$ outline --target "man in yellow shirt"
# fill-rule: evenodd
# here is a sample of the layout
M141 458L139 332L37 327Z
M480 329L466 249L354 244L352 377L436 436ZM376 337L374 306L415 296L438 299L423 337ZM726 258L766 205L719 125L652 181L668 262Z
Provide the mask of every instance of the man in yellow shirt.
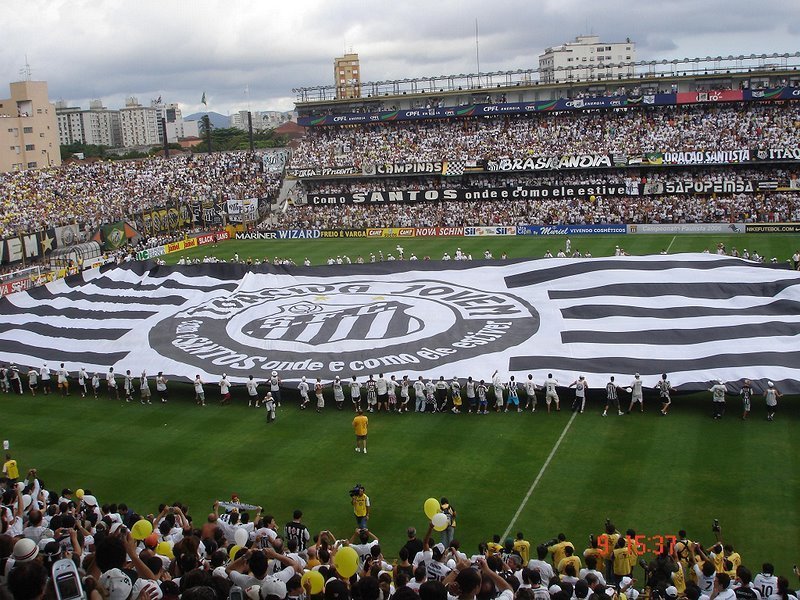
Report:
M523 560L523 564L527 565L530 559L530 542L524 539L523 532L519 531L521 532L517 532L516 539L514 542L513 549L520 554Z
M366 445L367 441L368 423L368 419L361 410L358 410L356 416L352 422L356 438L356 452L360 452L367 453L367 449Z
M579 557L574 555L574 548L571 546L565 546L564 551L565 557L561 560L557 566L557 571L562 575L566 573L566 569L568 565L572 565L576 576L579 572L582 565Z
M557 570L560 563L565 557L565 547L572 547L574 551L573 543L566 541L566 535L560 532L557 537L557 543L548 546L547 550L552 554L553 565Z
M619 537L617 545L613 552L613 574L615 583L621 581L622 577L630 576L631 572L630 555L630 550L626 538Z
M370 509L370 501L365 492L365 488L361 485L357 484L354 489L350 492L353 509L357 524L359 529L367 529Z
M2 472L12 483L16 483L16 482L19 477L19 473L17 464L16 460L13 459L10 454L6 454L6 462L4 463Z

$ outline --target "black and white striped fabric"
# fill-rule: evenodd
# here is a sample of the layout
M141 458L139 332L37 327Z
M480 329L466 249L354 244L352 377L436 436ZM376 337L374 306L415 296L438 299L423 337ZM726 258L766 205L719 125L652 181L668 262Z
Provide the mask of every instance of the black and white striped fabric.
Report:
M539 383L550 373L563 382L584 374L591 388L602 388L612 374L621 382L640 372L646 387L654 387L665 372L676 388L705 389L712 380L724 380L735 390L737 380L752 379L756 392L770 379L784 392L800 392L800 276L798 272L715 255L689 255L510 261L407 262L303 268L214 264L171 268L142 263L96 270L0 299L0 363L18 365L21 369L66 363L67 370L157 372L192 381L197 373L209 381L226 372L230 380L244 382L251 374L263 381L276 369L284 380L312 377L365 379L380 372L429 377L489 378L494 370L524 378L530 372Z

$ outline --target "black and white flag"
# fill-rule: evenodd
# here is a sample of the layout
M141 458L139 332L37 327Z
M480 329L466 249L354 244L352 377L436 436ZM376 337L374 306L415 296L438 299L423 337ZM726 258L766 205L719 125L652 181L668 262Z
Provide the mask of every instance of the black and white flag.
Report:
M28 367L65 362L68 370L158 372L191 380L198 373L209 381L225 372L232 381L266 378L275 369L283 379L349 377L383 373L487 379L495 369L524 378L530 372L538 382L551 372L562 381L571 381L581 374L598 388L613 374L621 382L638 371L647 386L654 386L662 373L685 389L708 387L708 381L774 380L784 392L800 392L800 273L715 255L690 254L669 256L457 262L395 262L303 268L220 264L168 267L142 263L93 271L0 299L0 362Z

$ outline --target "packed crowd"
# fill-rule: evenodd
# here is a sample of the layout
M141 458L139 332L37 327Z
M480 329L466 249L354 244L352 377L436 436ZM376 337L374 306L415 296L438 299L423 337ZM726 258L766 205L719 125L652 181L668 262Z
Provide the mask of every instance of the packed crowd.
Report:
M0 238L78 222L92 231L102 224L130 218L136 214L152 208L173 206L181 202L203 199L223 200L274 195L280 185L280 175L263 174L260 156L245 152L183 155L168 159L154 158L145 160L71 163L55 169L30 170L0 174Z
M342 194L360 192L411 190L512 188L528 186L622 185L629 190L637 189L641 185L657 186L670 182L691 182L712 183L724 181L739 182L776 181L782 188L793 184L800 190L800 183L791 184L799 173L772 166L740 168L705 166L675 168L667 170L650 168L646 169L629 168L621 169L610 169L589 172L583 171L550 172L509 174L498 173L473 174L456 180L444 179L440 176L394 177L326 180L307 179L298 182L296 189L299 196L309 196L317 194Z
M526 200L481 200L378 204L302 205L291 206L275 222L262 225L268 229L363 229L367 227L419 227L442 226L448 227L532 224L537 225L572 224L754 222L794 222L800 220L800 198L795 192L769 194L742 194L701 197L690 194L651 196L598 196L586 198L569 198Z
M532 155L597 154L635 155L652 152L734 150L751 147L756 139L760 148L795 147L800 119L800 109L795 102L782 105L752 104L702 106L650 107L619 111L572 111L553 114L528 114L523 116L485 117L470 119L421 121L312 128L293 153L289 167L366 165L377 163L398 163L446 160L496 160L504 158L524 158Z
M790 582L768 562L754 568L722 536L722 527L714 520L714 539L707 546L690 539L685 531L649 538L628 528L623 535L609 519L583 550L563 533L534 545L520 532L503 540L496 534L479 543L472 553L455 538L457 512L446 498L425 501L425 514L431 521L421 538L414 527L406 528L406 541L400 549L386 549L369 525L370 500L360 483L350 493L357 529L340 537L320 527L312 531L303 521L303 511L295 509L282 527L277 516L232 494L230 501L217 501L200 522L183 503L161 504L153 513L139 512L127 504L103 501L87 489L49 489L34 467L21 479L17 461L7 453L0 485L2 496L0 542L0 595L11 600L38 600L42 598L102 600L303 600L315 598L336 600L636 600L640 597L655 600L795 600ZM434 536L434 528L442 534L439 542Z

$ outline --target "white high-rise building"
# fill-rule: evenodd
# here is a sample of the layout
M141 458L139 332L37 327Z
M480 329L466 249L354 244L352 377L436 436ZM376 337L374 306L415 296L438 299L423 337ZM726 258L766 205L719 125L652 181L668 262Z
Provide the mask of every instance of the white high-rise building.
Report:
M131 97L126 100L126 106L119 111L122 143L122 147L153 146L159 145L161 137L159 133L159 110L154 107L141 106L135 97Z
M81 107L68 107L65 102L63 100L55 102L55 109L58 126L59 145L68 145L76 143L84 143L84 137L82 111Z
M122 142L120 118L119 111L109 109L104 107L101 100L94 100L90 102L90 109L82 111L84 139L86 144L101 145L111 147L116 147L120 146Z
M576 36L575 41L548 48L539 57L539 66L540 82L547 83L578 81L603 81L619 79L635 75L633 64L636 60L635 43L629 39L624 42L609 43L600 41L600 37L595 35Z

